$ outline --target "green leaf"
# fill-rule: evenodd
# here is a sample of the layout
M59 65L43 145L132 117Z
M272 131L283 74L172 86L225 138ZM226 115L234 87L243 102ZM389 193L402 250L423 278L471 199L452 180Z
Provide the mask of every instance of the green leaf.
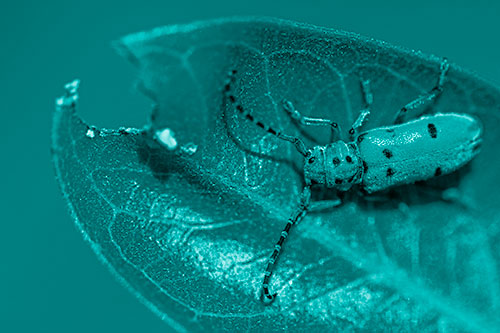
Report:
M225 330L296 330L500 331L500 196L495 193L500 185L498 147L500 140L500 90L452 63L442 95L429 112L456 112L477 115L484 127L483 151L467 166L454 174L369 197L350 191L343 198L343 205L333 210L309 213L291 233L272 279L272 289L280 294L271 306L261 305L259 298L265 265L286 219L297 204L302 185L301 157L289 144L283 143L231 112L221 96L227 71L238 69L237 98L260 119L289 134L304 136L308 145L327 143L329 131L298 129L280 108L281 99L289 99L303 114L332 118L347 130L363 106L359 79L370 80L374 99L372 113L363 130L389 124L398 109L435 85L441 59L348 33L273 19L237 19L165 27L123 38L116 45L139 69L143 91L157 103L150 125L140 130L106 130L89 127L76 115L70 97L63 99L54 117L53 154L57 177L77 224L98 255L139 298L178 331ZM174 132L178 148L169 150L153 139L154 131L168 128ZM317 190L315 198L336 196Z

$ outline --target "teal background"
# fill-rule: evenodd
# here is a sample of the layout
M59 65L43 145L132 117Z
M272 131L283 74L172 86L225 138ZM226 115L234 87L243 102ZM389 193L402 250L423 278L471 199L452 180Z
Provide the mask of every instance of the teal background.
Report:
M75 78L81 78L79 113L90 123L100 127L142 127L150 108L150 102L133 88L135 77L134 68L112 50L110 42L126 34L172 23L186 23L194 20L235 15L258 15L275 16L359 33L398 45L444 56L500 85L500 2L491 0L433 2L429 1L386 2L364 1L252 1L245 4L234 1L124 1L109 2L89 0L81 3L66 1L23 1L0 5L0 102L3 125L1 135L2 213L0 236L0 332L65 332L70 330L77 332L133 332L137 331L166 332L171 329L122 287L99 261L74 226L54 178L49 149L50 131L55 98L63 93L63 84Z

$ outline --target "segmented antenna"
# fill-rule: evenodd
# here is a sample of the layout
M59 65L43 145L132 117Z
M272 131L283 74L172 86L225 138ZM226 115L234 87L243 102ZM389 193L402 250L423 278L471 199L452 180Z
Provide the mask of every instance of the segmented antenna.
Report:
M269 283L273 272L274 266L280 254L283 244L287 238L291 227L299 223L302 218L306 215L308 208L310 204L311 194L310 186L306 186L303 191L301 195L300 201L300 205L297 209L291 216L288 220L286 225L283 230L271 256L268 261L265 273L263 282L262 287L261 301L265 303L265 304L269 304L273 302L277 294L276 293L272 294L269 290Z
M272 128L268 126L264 123L258 120L247 110L239 103L237 101L235 95L233 91L232 86L235 80L236 70L232 70L229 74L224 89L224 96L239 113L246 119L252 122L267 132L280 139L293 143L300 154L301 153L304 157L308 157L308 150L303 142L300 138L295 137L284 134L279 131Z

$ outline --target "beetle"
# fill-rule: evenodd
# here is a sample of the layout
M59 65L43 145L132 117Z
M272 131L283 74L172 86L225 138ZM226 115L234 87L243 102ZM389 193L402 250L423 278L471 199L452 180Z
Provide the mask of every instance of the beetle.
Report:
M300 197L300 204L287 221L267 265L262 285L261 300L266 304L272 303L277 295L269 292L269 284L275 263L292 226L296 225L306 214L311 204L311 186L318 185L342 191L348 191L354 185L358 185L366 193L378 192L394 186L409 184L453 172L472 160L479 152L482 139L482 127L479 120L467 114L451 113L438 113L430 115L422 115L411 121L404 121L407 114L432 103L442 92L449 66L448 60L444 58L440 64L438 81L430 91L407 104L396 113L393 124L368 130L356 135L358 129L362 126L370 112L373 97L370 91L369 80L361 83L366 108L362 110L349 131L351 142L337 140L327 145L308 148L300 138L288 135L272 128L257 119L238 102L233 91L233 85L237 71L231 71L224 87L224 97L241 116L279 139L292 143L304 158L304 166L303 170L305 185ZM283 108L295 122L307 126L329 126L332 131L332 138L340 132L339 124L328 119L306 117L293 107L292 102L283 100ZM331 206L340 205L340 200L332 200Z

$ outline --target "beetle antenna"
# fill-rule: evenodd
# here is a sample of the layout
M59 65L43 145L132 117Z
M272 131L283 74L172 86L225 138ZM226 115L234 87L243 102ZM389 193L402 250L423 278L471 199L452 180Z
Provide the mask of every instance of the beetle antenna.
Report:
M266 305L271 304L275 299L277 293L272 294L269 290L269 283L273 272L274 266L280 254L283 244L287 238L291 227L299 223L306 214L309 206L311 197L311 193L310 186L306 186L302 192L300 200L300 204L296 211L292 214L288 220L286 225L283 230L271 256L268 261L266 269L262 286L261 301Z
M309 155L308 150L303 142L300 138L284 134L268 126L262 122L258 120L247 110L239 103L236 100L235 95L233 91L233 84L235 80L236 70L232 70L229 75L224 87L224 95L227 101L229 100L234 109L235 109L246 119L252 122L262 129L280 139L293 143L299 153L306 157Z

